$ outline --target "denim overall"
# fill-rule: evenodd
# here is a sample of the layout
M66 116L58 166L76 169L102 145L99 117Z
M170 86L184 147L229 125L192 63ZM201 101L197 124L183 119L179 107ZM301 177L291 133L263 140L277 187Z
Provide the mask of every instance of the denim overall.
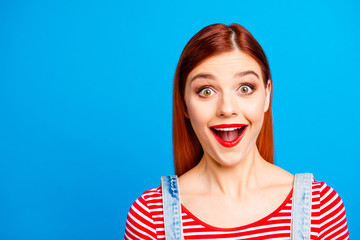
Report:
M312 191L312 179L313 177L311 173L304 173L302 174L296 174L294 183L292 204L291 223L291 233L290 240L310 240L310 234L311 213ZM181 206L178 184L178 179L176 175L171 176L165 176L161 177L161 182L163 201L164 224L165 230L165 240L184 240L182 226Z

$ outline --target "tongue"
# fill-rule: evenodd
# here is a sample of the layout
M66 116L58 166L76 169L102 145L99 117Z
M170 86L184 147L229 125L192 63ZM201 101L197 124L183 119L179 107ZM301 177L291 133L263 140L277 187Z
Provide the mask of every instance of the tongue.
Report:
M238 136L238 130L234 130L232 131L218 131L217 134L220 138L226 141L231 141L235 140Z

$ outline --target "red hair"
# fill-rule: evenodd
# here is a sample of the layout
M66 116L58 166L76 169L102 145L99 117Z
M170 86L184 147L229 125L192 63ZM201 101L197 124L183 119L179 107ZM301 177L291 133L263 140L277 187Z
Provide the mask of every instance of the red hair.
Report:
M180 176L198 164L203 154L203 150L191 125L190 121L186 116L186 107L184 99L184 92L186 80L190 72L203 61L212 56L238 49L252 57L261 66L263 80L266 88L268 80L272 83L272 79L268 62L264 52L261 46L250 33L245 28L238 24L232 24L228 26L221 24L214 24L204 28L191 38L185 47L180 57L176 70L174 78L173 97L173 146L175 173ZM272 102L272 94L271 92L268 111L264 115L264 121L256 143L261 156L268 162L273 163L274 155L274 148L272 118L271 108Z

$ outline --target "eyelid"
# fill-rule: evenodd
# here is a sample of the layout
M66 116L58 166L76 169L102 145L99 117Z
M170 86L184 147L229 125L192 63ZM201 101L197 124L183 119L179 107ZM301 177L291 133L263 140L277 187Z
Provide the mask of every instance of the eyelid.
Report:
M209 97L213 95L213 94L217 92L210 86L203 86L199 88L196 92L198 94L202 97ZM208 89L212 91L214 93L209 96L202 95L201 92L205 90L206 89Z
M238 90L241 90L239 89L245 86L250 88L251 90L251 92L249 93L240 93L244 95L249 95L253 93L256 89L256 86L255 88L254 84L246 82L245 83L241 83Z

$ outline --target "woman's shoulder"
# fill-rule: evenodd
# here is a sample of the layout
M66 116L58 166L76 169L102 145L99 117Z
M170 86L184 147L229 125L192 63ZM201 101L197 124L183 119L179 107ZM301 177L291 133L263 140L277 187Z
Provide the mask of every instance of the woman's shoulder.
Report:
M157 188L153 188L146 191L137 199L133 203L128 213L125 231L125 239L156 239L156 226L157 216L161 216L161 207L162 203L161 196L161 188L159 187Z
M136 205L141 204L147 206L145 207L149 207L157 205L162 202L162 194L161 187L156 187L158 188L152 188L147 190L142 193L140 197L137 198L133 205Z
M341 239L348 239L348 231L346 215L345 207L343 202L341 198L337 192L331 187L324 182L313 179L312 185L313 201L312 208L313 216L316 217L313 221L314 224L319 226L318 239L328 239L328 237L332 239L336 236L341 236Z
M161 197L161 188L160 186L156 188L152 188L143 192L144 193L140 196L145 199L150 199L150 200L154 198Z
M343 205L342 199L341 198L335 189L328 185L326 182L317 180L313 178L312 184L312 188L313 196L316 195L314 196L318 197L321 204L322 205L327 204L325 205L334 204L338 204Z
M312 182L312 191L315 192L316 192L322 196L326 196L330 194L337 194L337 192L330 186L325 182L323 181L321 181L313 177Z

